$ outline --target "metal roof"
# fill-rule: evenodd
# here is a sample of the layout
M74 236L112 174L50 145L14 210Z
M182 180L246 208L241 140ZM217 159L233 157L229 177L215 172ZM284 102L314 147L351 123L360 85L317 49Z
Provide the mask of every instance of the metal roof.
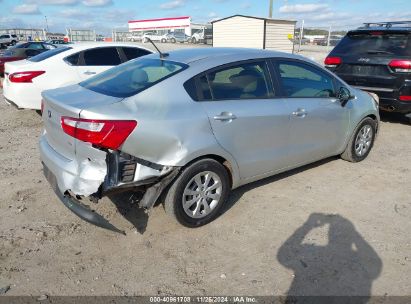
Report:
M268 18L245 15L237 14L235 15L229 16L221 19L215 20L211 22L212 24L217 22L221 21L235 17L241 17L246 18L263 20L268 21L278 21L285 22L296 23L298 22L294 20L276 19Z

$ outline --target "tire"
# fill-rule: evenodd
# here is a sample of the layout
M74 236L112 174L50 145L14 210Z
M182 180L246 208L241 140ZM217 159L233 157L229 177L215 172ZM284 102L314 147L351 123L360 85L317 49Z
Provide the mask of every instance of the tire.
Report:
M171 41L172 43L176 43L176 39L174 38L172 38Z
M345 150L341 155L341 158L347 161L352 162L359 162L363 160L367 157L371 150L373 146L376 134L377 126L377 122L373 119L369 117L365 117L359 124L356 128L351 137Z
M191 41L193 44L196 44L197 42L196 38L192 38Z
M161 41L162 43L166 43L166 39L164 38L162 38Z
M226 168L218 162L212 159L203 159L194 163L183 169L177 178L170 187L165 197L164 206L166 213L174 218L181 224L189 228L199 227L213 221L220 213L221 208L227 200L230 192L230 179ZM199 191L198 183L204 187L208 178L208 185L211 190L207 191ZM183 206L186 201L186 210Z

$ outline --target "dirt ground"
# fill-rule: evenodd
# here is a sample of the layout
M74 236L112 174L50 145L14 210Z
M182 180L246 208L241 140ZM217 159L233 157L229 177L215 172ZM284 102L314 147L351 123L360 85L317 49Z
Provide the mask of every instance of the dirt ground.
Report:
M7 295L203 295L281 295L292 294L315 295L324 294L347 295L411 295L410 273L411 268L411 125L394 116L385 117L373 151L365 161L355 164L332 158L240 188L233 193L224 213L214 222L204 227L192 229L182 227L167 216L161 205L154 208L149 216L137 209L130 194L103 199L97 209L117 226L125 229L127 236L116 234L91 225L79 219L60 203L43 176L37 144L42 127L41 117L35 111L19 110L5 104L1 97L0 147L0 289L10 285Z

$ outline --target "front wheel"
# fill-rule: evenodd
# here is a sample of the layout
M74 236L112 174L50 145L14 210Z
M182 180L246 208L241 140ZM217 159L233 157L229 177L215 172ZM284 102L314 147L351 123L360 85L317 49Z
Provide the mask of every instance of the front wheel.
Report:
M172 38L171 41L172 43L176 43L176 39L174 38Z
M194 163L183 169L179 176L173 183L167 193L165 199L164 206L166 213L175 218L178 222L187 227L198 227L207 224L216 218L229 195L230 189L230 181L228 173L225 167L218 162L212 159L204 159Z
M341 155L342 159L352 162L359 162L363 160L367 157L371 150L373 146L377 129L377 123L373 118L367 117L361 121L355 130L345 150Z
M166 43L166 39L164 38L162 38L161 41L162 43Z
M191 42L194 44L198 43L197 42L196 38L192 38Z

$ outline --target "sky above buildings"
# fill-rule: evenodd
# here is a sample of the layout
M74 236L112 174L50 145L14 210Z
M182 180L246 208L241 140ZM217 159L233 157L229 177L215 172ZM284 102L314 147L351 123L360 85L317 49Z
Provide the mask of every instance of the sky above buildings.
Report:
M95 29L98 33L107 34L113 29L126 29L128 20L184 16L191 16L194 22L205 22L237 14L250 15L264 17L268 17L269 0L121 0L0 0L0 28L46 28L46 19L50 32L65 32L65 28ZM322 1L302 0L274 0L273 18L283 19L304 20L307 26L336 27L355 27L363 22L376 21L411 20L411 0L326 0Z

